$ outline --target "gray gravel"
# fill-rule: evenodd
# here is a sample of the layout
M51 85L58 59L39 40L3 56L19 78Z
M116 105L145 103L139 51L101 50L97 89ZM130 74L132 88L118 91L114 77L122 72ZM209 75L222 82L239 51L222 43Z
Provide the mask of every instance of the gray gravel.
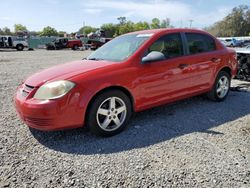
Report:
M211 102L200 96L172 104L137 113L130 122L130 127L119 135L109 138L99 138L91 135L83 129L52 132L43 132L31 130L20 121L15 112L12 98L16 88L27 76L39 70L71 60L80 59L90 52L76 51L52 51L38 50L21 52L11 51L0 51L0 187L250 187L250 83L233 81L233 90L226 101L219 103Z

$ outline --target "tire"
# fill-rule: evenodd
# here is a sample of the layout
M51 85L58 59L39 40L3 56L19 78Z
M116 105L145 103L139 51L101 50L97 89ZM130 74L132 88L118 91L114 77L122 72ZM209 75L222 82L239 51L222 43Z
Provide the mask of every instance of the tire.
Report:
M17 44L16 47L17 51L23 51L24 47L22 44Z
M219 102L225 100L228 95L230 88L231 81L231 77L230 74L224 71L220 71L217 76L214 84L211 91L210 92L209 91L207 95L210 100L217 101Z
M78 48L77 44L76 46L75 44L72 48L72 50L77 50Z
M112 90L99 94L95 99L90 105L86 118L86 125L90 132L98 136L102 136L106 137L115 135L119 133L125 129L130 118L132 113L132 107L131 102L129 98L126 94L121 91L117 90Z

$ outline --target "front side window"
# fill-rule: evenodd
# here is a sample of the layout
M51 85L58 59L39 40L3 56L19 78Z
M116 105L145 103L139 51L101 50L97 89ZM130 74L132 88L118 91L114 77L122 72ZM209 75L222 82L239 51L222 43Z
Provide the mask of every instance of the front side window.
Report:
M163 53L166 59L182 56L183 54L183 49L181 37L179 33L175 33L177 34L169 34L164 36L160 38L152 44L149 48L147 53L149 53L153 51L155 51Z
M194 54L206 52L212 51L216 50L216 47L214 39L207 35L202 34L190 33L186 33L186 35L189 51L190 54Z

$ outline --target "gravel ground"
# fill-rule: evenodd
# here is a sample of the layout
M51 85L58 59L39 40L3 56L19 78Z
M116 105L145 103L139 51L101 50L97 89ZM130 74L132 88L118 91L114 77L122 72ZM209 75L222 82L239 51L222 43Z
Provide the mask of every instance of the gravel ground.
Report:
M98 138L81 129L51 132L43 132L31 130L20 121L15 112L12 98L16 88L27 76L39 70L68 61L80 59L90 52L80 51L52 51L38 50L21 52L11 51L0 51L0 187L250 187L250 83L238 81L233 81L233 90L226 101L219 103L211 102L202 97L196 97L169 105L156 108L135 114L130 123L130 127L119 135L109 138Z

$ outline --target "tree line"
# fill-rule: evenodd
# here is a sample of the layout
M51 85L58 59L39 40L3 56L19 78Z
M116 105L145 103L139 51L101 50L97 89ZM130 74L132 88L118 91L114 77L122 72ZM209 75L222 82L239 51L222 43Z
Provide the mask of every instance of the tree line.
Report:
M218 37L244 36L250 36L250 7L246 5L240 5L240 6L233 8L231 12L225 17L221 20L208 27L203 29ZM86 35L92 32L94 32L100 29L104 30L107 37L115 37L129 32L142 30L149 29L166 28L170 28L174 27L170 23L170 19L161 20L157 18L154 18L149 22L142 21L138 22L133 22L129 20L125 17L117 17L118 24L110 23L103 24L100 28L96 28L91 26L86 26L82 27L74 33L70 33L73 35L77 33ZM58 36L63 37L66 32L64 31L58 31L52 27L48 26L39 31L29 31L29 35L48 36ZM27 27L23 25L19 24L14 24L14 33L8 27L0 28L0 35L12 35L17 34L21 31L28 31Z
M232 11L224 18L222 20L215 23L211 26L203 29L218 37L222 37L241 36L250 36L250 7L245 5L241 5L232 9Z
M134 23L135 22L129 21L125 18L127 17L119 17L117 18L119 22L120 23L116 24L110 23L104 24L99 28L102 30L104 30L107 37L114 37L130 32L136 31L150 29L167 28L174 27L170 25L170 19L161 20L157 18L153 18L151 22L142 22L142 21ZM94 32L98 29L90 26L86 26L81 28L80 27L79 33L83 33L87 34L91 32Z
M119 17L116 19L120 22L117 24L109 23L101 25L100 29L104 30L108 38L109 37L113 37L130 32L135 31L149 29L165 28L172 27L174 27L170 25L170 19L162 20L155 18L149 23L150 22L137 22L135 23L131 21L128 21L126 17ZM32 35L47 36L58 36L63 37L66 32L64 31L57 31L55 28L48 26L41 31L35 32L37 31L32 31L28 32ZM15 24L14 27L14 32L11 32L11 31L8 27L0 28L0 35L14 35L19 33L20 32L24 31L28 31L26 26L25 26L21 24ZM86 35L99 29L91 26L84 26L74 33L71 33L72 35L76 33L82 34Z

